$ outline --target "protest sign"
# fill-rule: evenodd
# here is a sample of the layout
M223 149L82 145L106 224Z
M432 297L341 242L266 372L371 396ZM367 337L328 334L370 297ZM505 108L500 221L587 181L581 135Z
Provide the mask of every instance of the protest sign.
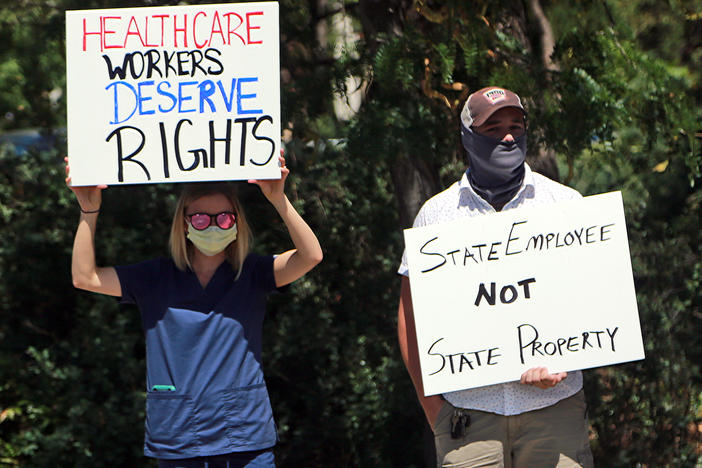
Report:
M73 185L120 184L244 179L272 179L281 177L278 162L281 135L278 6L276 2L70 11L66 13L67 95L68 105L68 149Z
M555 373L630 361L644 358L621 193L615 192L534 208L518 209L404 230L420 362L425 396L517 380L523 372L533 367L544 366Z

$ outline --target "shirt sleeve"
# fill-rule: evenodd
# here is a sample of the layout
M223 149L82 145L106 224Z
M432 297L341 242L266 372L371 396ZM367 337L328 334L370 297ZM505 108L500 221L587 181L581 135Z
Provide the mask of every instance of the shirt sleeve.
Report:
M409 277L409 270L408 265L406 247L403 252L401 263L398 269L397 273L401 275ZM418 227L424 226L427 224L426 219L424 205L419 211L413 222L413 228Z
M122 292L120 303L129 304L137 304L138 299L144 296L154 289L154 282L160 275L162 263L160 259L155 259L129 265L116 266L115 269L119 279Z
M254 281L263 291L268 292L275 290L277 290L275 282L273 263L275 256L263 256L250 254L246 259L244 268L250 267L246 264L248 263L252 269L252 277Z

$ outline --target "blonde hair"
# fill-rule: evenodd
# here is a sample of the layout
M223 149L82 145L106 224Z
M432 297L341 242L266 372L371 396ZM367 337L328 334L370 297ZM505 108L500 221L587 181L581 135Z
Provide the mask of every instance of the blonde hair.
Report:
M237 239L226 247L225 252L227 259L236 271L236 280L240 275L244 261L249 252L252 242L252 232L246 220L245 214L236 194L236 190L234 184L227 182L214 182L212 183L197 183L187 184L183 190L178 200L173 217L169 241L169 249L175 265L181 270L188 268L192 270L191 262L195 247L186 237L185 228L186 224L185 213L188 206L196 200L204 196L222 194L231 204L236 215Z

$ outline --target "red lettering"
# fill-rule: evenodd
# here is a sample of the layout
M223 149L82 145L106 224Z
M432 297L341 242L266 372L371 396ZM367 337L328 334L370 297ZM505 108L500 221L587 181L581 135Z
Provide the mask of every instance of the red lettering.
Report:
M101 17L103 34L103 40L104 48L108 49L115 48L123 48L123 45L115 44L111 45L107 43L108 39L107 34L116 34L116 31L107 29L107 20L121 20L121 16L111 16L107 17Z
M184 47L188 47L187 34L187 14L184 14L183 17L184 20L182 28L178 28L177 23L177 15L174 15L173 19L174 35L174 47L178 48L177 33L182 31L184 38Z
M156 18L157 18L161 20L161 37L160 46L163 47L164 45L164 41L165 23L165 19L169 17L169 15L165 14L161 14L163 15L154 15L151 17Z
M215 9L215 12L212 23L211 32L209 41L210 48L212 45L212 39L215 33L219 33L222 41L223 45L227 44L222 27L218 12ZM216 24L218 28L217 30L215 24Z
M138 37L143 47L146 45L142 37L136 20L133 15L130 20L124 40L123 47L126 48L127 46L127 42L130 36L134 35ZM134 25L136 31L132 31L132 25Z
M198 43L197 38L197 20L198 16L203 15L207 16L206 15L206 13L202 11L198 11L200 12L196 13L193 19L193 32L192 30L193 41L198 49L205 47L207 45L207 41L203 42L202 44Z
M88 32L86 28L86 20L87 19L83 18L83 51L86 51L87 43L87 36L92 35L98 35L100 38L100 50L102 51L104 46L103 41L103 31L102 26L103 24L101 19L100 22L100 27L99 31L92 32Z
M227 16L227 28L228 30L227 45L231 45L231 38L232 34L239 38L243 45L246 45L244 38L239 34L235 32L243 23L242 17L236 13L230 12L232 13L227 13L222 16ZM239 22L232 30L231 20L231 16L235 16Z
M247 40L248 44L262 44L262 40L256 41L251 40L251 30L260 29L262 28L259 26L252 26L251 24L250 17L254 15L261 15L265 14L261 11L256 12L252 12L246 13L247 27L246 26L247 32Z
M149 37L149 17L145 17L145 32L144 43L145 47L158 47L158 44L151 44L150 45L148 35Z

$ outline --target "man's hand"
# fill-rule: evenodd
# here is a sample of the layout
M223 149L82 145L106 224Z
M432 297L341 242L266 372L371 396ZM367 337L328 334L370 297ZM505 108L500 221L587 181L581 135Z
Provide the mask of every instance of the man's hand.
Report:
M564 372L551 375L546 367L538 367L527 370L521 377L521 384L532 385L542 389L552 388L567 377L567 373Z

